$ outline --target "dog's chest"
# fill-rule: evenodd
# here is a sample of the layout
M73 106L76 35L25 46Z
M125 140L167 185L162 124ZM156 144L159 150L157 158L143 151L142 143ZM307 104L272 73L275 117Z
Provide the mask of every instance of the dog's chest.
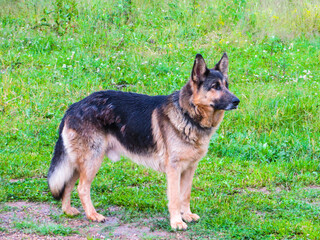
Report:
M198 141L197 144L193 144L185 141L181 139L177 136L171 143L168 147L169 162L174 165L178 164L182 170L186 169L190 166L196 164L199 160L205 156L208 150L210 140L210 136L206 136L201 139L201 141Z
M209 141L207 142L197 146L191 145L186 146L181 148L180 151L180 159L183 161L197 161L199 160L206 155L208 149L209 143Z

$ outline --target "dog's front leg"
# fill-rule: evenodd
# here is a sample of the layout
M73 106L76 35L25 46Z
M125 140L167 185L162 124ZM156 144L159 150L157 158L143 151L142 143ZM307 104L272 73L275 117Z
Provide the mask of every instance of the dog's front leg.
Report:
M170 219L170 224L173 229L183 230L187 228L187 227L186 223L182 221L181 214L181 210L180 189L180 179L181 173L179 168L175 166L168 165L166 173L167 174L168 192L169 207Z
M180 190L181 202L181 211L183 220L188 221L186 222L196 221L200 219L200 218L197 214L193 214L191 211L190 206L190 200L192 184L193 177L196 169L197 165L193 166L190 166L189 168L182 172L181 177L181 186Z

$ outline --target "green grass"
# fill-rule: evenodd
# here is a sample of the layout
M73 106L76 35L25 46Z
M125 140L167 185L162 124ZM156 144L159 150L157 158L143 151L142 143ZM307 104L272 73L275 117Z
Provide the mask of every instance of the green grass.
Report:
M41 223L37 223L32 220L25 220L21 221L14 221L13 224L14 228L21 230L26 233L36 233L40 235L59 235L66 236L78 233L78 231L76 231L70 227L66 227L60 224L53 224Z
M57 135L58 126L65 111L69 105L95 91L103 89L118 89L154 95L170 93L181 88L188 79L196 53L201 53L211 68L219 60L223 52L227 52L230 60L230 88L241 100L239 109L228 113L211 143L208 154L200 163L194 181L192 204L194 211L202 217L199 223L190 224L187 233L196 238L206 236L231 239L285 239L289 238L316 239L320 234L319 200L320 190L307 188L312 185L320 185L320 145L320 81L319 76L320 46L320 5L318 1L258 1L248 0L220 1L145 1L141 0L83 1L8 1L0 0L0 202L21 200L36 201L54 201L48 192L45 176L48 169ZM136 165L127 160L115 163L106 160L92 186L92 199L100 210L112 204L124 207L128 217L123 221L158 214L167 217L166 182L163 175ZM154 220L155 228L170 230L168 221ZM247 189L266 187L270 193L254 192ZM74 193L75 205L80 206L78 195ZM9 179L22 179L11 183Z

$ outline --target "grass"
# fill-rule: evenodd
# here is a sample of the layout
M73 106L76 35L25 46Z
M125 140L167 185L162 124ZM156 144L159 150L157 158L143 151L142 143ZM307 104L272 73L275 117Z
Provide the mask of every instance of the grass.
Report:
M196 239L205 236L228 239L316 239L320 234L319 201L320 190L309 186L320 186L320 145L319 69L320 51L320 6L318 1L256 1L248 0L220 1L175 1L165 2L136 0L90 1L57 0L53 1L0 1L0 202L21 200L36 201L54 201L48 192L45 178L57 136L58 125L67 107L94 91L105 89L112 89L151 94L168 94L181 88L188 79L196 53L202 53L211 68L218 61L223 52L227 52L230 60L230 89L242 100L238 111L228 112L219 130L212 140L208 154L200 163L194 181L192 204L194 211L201 216L200 222L189 226L188 234ZM167 217L166 183L163 175L136 165L127 160L115 163L106 160L92 186L92 198L98 208L116 205L124 207L128 216L124 221L134 217L151 216L158 214ZM154 220L155 228L170 230L167 220ZM75 205L81 206L77 196L74 192ZM259 191L265 187L268 193Z
M54 224L40 223L36 223L31 220L30 221L26 220L22 220L24 221L15 221L13 222L14 228L18 229L26 233L36 233L40 235L58 235L66 236L71 235L77 233L77 231L76 231L70 227L66 227L60 224Z

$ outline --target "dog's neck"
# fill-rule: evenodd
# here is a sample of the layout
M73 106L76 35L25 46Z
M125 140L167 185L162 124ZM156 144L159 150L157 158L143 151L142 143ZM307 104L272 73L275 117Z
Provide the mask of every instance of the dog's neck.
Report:
M175 128L180 135L185 141L194 145L201 145L203 140L203 136L206 136L210 138L213 132L213 128L209 128L203 127L188 114L188 112L184 111L181 107L179 103L179 92L174 92L170 97L170 103L167 108L163 109L173 127Z
M218 110L212 109L212 111L208 112L203 108L201 106L197 106L193 103L192 99L193 95L193 91L190 80L179 92L178 101L179 106L184 114L190 117L190 120L194 122L200 126L198 127L205 129L214 128L218 128L218 127L222 120L224 115L224 111L222 110Z
M180 96L181 92L176 92L172 95L173 97L173 104L177 115L181 116L181 125L186 125L190 124L199 131L208 131L212 128L210 127L206 127L201 125L199 120L191 115L190 115L189 111L186 111L181 105L180 100Z

